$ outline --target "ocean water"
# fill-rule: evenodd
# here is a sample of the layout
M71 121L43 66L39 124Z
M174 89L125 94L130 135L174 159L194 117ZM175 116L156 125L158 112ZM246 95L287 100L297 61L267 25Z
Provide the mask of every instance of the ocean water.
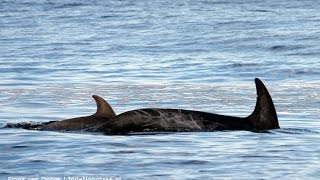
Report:
M320 1L314 0L297 1L277 0L186 0L176 1L162 0L146 1L115 0L101 1L0 0L0 128L0 179L26 179L31 178L45 180L62 179L66 180L113 179L319 179L320 175L320 90ZM273 130L268 133L258 133L243 131L234 131L191 133L171 133L150 135L110 136L80 132L66 133L3 128L8 123L43 122L93 114L96 108L91 95L96 94L106 98L117 113L133 109L150 107L191 109L235 116L245 117L253 111L256 98L254 81L256 77L261 78L271 93L278 113L281 129Z

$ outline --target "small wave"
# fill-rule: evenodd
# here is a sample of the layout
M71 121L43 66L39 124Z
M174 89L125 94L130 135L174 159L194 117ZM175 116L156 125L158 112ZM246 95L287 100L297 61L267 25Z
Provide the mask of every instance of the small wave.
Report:
M0 127L3 128L15 128L30 129L35 129L39 127L40 126L46 125L47 124L51 122L34 122L30 121L32 122L27 122L11 123L6 123L2 126L1 122L0 125Z
M114 18L118 16L116 15L106 15L99 17L103 19L106 18Z
M13 149L18 149L31 147L29 146L20 145L16 145L11 147Z
M118 151L108 152L111 154L134 154L138 152L135 151L125 150L122 150Z
M4 121L0 121L0 129L3 128L5 128L7 124L8 123Z
M227 66L234 68L241 67L250 67L259 66L262 64L256 63L234 63Z
M311 69L312 68L301 68L297 69L289 69L288 68L287 73L293 76L298 75L318 75L320 74L320 70L315 68ZM285 72L284 70L283 72Z
M287 48L286 46L282 45L277 45L273 46L269 49L274 50L283 50Z
M298 53L293 53L287 54L290 56L319 56L320 54L319 52L296 52Z
M31 160L28 162L37 163L47 163L49 161L43 160L35 159L37 160Z
M209 161L203 160L187 160L189 161L184 161L183 164L205 164L209 163Z
M56 7L57 8L66 8L75 7L84 6L87 4L81 3L65 3L67 4L63 4Z
M256 9L254 10L248 10L252 12L264 13L275 12L271 10L261 9Z
M304 46L296 45L273 45L275 46L271 46L270 49L270 50L275 51L287 51L291 50L302 49L303 47Z
M312 130L306 129L290 128L282 128L274 131L277 132L287 134L304 134L308 133L313 134L320 134L320 132Z

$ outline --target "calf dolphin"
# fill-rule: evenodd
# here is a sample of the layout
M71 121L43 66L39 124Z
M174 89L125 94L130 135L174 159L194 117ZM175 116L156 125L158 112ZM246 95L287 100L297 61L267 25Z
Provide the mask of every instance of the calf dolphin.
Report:
M180 132L203 131L236 130L261 131L280 128L279 125L276 111L271 96L262 81L257 78L255 80L257 95L257 99L255 108L252 114L245 118L222 115L199 111L178 109L163 109L153 108L132 110L116 115L110 105L101 97L93 95L97 105L97 112L90 116L74 118L61 121L56 121L43 126L38 127L39 130L81 130L83 129L91 131L103 132L106 134L123 134L145 132Z

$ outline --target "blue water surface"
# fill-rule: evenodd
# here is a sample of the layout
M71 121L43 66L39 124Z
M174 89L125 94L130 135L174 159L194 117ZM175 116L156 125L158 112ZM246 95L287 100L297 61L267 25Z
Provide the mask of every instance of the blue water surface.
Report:
M243 117L247 116L253 111L256 99L254 78L259 77L264 81L272 96L278 113L281 129L263 133L237 131L120 136L107 136L82 132L68 133L24 130L4 128L0 129L0 179L19 178L67 178L86 177L93 178L106 177L116 179L298 179L318 179L320 175L320 122L320 60L320 1L314 0L295 1L277 0L189 0L173 1L165 0L141 1L119 0L98 1L0 0L0 127L4 127L7 123L42 122L92 114L96 108L91 95L97 94L107 99L117 114L132 109L149 107L190 109Z

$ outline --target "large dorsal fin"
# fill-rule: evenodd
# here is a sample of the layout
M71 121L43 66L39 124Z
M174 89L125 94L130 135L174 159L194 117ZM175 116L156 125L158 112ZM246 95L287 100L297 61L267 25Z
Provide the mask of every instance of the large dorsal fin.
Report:
M96 102L97 107L97 111L94 115L99 117L112 118L116 116L116 114L115 113L111 107L104 99L99 96L95 95L92 96Z
M271 97L267 89L260 79L256 78L255 80L257 93L257 100L255 109L253 113L248 117L251 122L256 130L263 130L280 128L279 125L276 111Z

